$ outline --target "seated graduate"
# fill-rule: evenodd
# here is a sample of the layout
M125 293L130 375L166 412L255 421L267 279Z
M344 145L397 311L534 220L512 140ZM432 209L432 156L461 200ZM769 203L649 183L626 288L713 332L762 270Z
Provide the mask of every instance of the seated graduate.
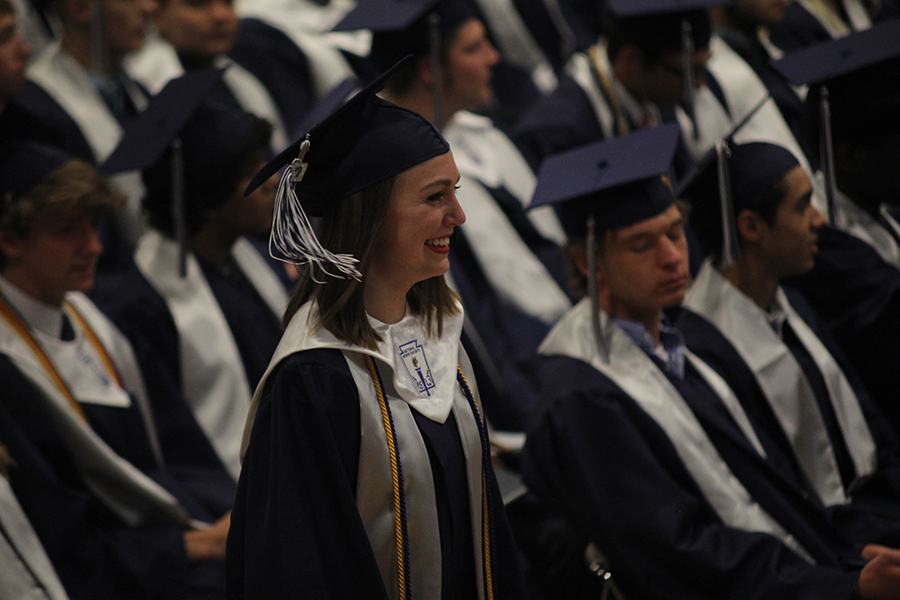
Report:
M771 61L782 57L783 53L772 45L769 39L769 30L784 19L785 3L768 0L734 0L727 5L710 8L714 26L714 37L711 46L712 55L707 66L722 88L731 113L740 117L747 111L742 105L752 106L768 92L775 106L762 109L758 118L743 131L753 133L758 141L766 140L783 146L804 157L807 163L818 165L819 156L812 154L807 141L804 99L805 87L791 84L779 71L772 67ZM762 121L763 126L754 131L754 124Z
M159 6L152 16L157 35L150 35L143 46L125 59L125 71L153 93L157 93L171 80L189 71L217 68L225 68L222 84L213 89L209 98L241 109L269 122L273 128L271 143L273 155L284 149L289 142L279 109L265 85L251 73L228 58L238 32L239 20L231 0L157 0Z
M67 600L68 597L38 537L18 501L9 483L10 471L14 472L18 465L2 441L3 433L0 433L0 560L4 566L3 578L0 578L0 597L4 600L32 599L39 600ZM0 407L0 430L6 420Z
M27 72L28 82L23 91L10 101L0 117L0 138L33 140L59 147L89 163L99 165L112 153L121 138L124 126L146 106L148 94L122 70L122 62L126 54L142 47L150 22L150 16L156 5L154 0L60 0L51 4L52 12L59 17L60 37L30 64ZM114 268L126 262L143 227L140 211L140 202L144 192L139 175L132 172L119 175L111 180L127 196L127 202L104 235L105 254L100 265L101 269ZM100 12L103 19L94 18Z
M891 0L872 1L866 0L797 0L785 6L785 18L771 31L771 40L779 48L787 53L833 39L838 39L869 28L875 23L894 17L898 14L896 3Z
M689 279L684 219L662 174L668 171L678 132L667 126L563 154L547 161L540 174L534 203L556 202L569 235L573 260L592 291L553 329L540 350L546 357L546 407L526 443L523 459L524 478L534 492L562 509L605 554L625 597L656 598L886 598L900 595L896 571L900 552L868 543L888 538L888 523L868 540L854 538L790 478L782 452L752 422L729 386L712 368L685 348L679 332L665 320L663 309L682 302ZM870 561L860 570L860 551Z
M179 426L157 431L145 386L130 344L82 293L90 289L101 250L97 226L100 216L113 210L123 202L95 168L55 149L28 143L6 145L0 164L0 194L4 199L0 229L0 369L3 440L18 465L9 481L71 598L190 597L221 597L224 592L224 548L235 485L206 442L190 412L169 402L169 422Z
M346 16L341 27L360 27L377 22L370 58L382 71L407 54L415 56L385 83L384 99L419 113L440 129L451 146L461 176L457 195L464 210L471 217L456 234L450 256L452 285L460 295L472 328L465 333L479 336L485 351L472 355L475 363L489 362L488 372L496 372L503 388L489 394L482 376L482 390L489 419L496 428L524 432L537 404L536 348L551 326L571 305L566 290L567 269L560 246L565 236L551 208L526 214L525 207L534 192L535 176L510 139L487 118L470 112L486 107L492 100L492 70L499 58L474 11L462 0L435 0L413 4L370 0ZM440 25L441 58L438 70L431 69L429 16L437 15Z
M664 111L670 112L686 95L691 80L696 87L694 100L724 113L724 100L713 95L713 89L703 85L711 32L711 24L707 6L716 0L692 2L687 10L682 2L663 1L637 4L626 0L606 1L603 34L595 45L573 55L556 90L530 108L514 127L512 137L534 170L549 155L603 139L608 139L662 123ZM690 44L685 44L685 22L690 30ZM685 154L683 171L687 171L691 163L690 157ZM683 125L693 129L690 118Z
M734 390L757 390L754 403L745 407L771 435L790 447L810 492L824 505L871 504L890 510L900 520L900 457L896 438L871 397L827 330L799 293L781 285L782 279L810 271L814 264L819 230L827 221L811 202L812 184L794 156L784 148L766 143L729 144L720 162L713 152L683 192L691 203L693 228L712 257L706 261L688 292L677 324L688 348L716 369ZM720 194L720 170L728 169L728 181ZM723 212L727 215L729 232L723 233ZM745 392L742 401L752 396Z
M812 117L821 114L822 86L827 86L830 120L811 118L810 144L825 157L823 164L833 164L834 182L832 189L831 225L820 230L814 270L791 280L790 284L800 290L827 324L896 431L900 433L900 404L896 400L896 390L900 382L897 344L900 339L900 216L897 197L900 192L897 163L900 152L900 127L895 116L900 108L900 49L900 23L895 21L790 55L774 64L795 80L812 84L807 103ZM827 126L831 130L832 146L820 143L819 135Z
M362 74L369 74L362 57L369 52L369 36L330 32L331 28L357 4L351 0L235 0L235 9L240 19L237 35L229 54L232 59L250 72L264 84L278 107L289 136L294 137L306 122L305 118L315 105L344 80L355 77L358 68Z
M191 73L171 82L153 101L134 128L104 166L107 171L141 168L148 193L144 203L151 227L138 243L132 266L121 275L103 280L95 293L96 302L136 347L145 377L159 393L184 399L236 482L240 467L240 441L253 389L261 378L281 336L280 316L287 304L287 292L269 264L242 235L265 235L271 229L275 179L266 182L246 198L242 190L265 162L270 126L251 114L204 99L220 80L220 71ZM173 171L173 155L181 168L180 179ZM175 216L180 209L184 220ZM161 121L166 127L154 129ZM166 414L156 415L163 422Z
M230 598L525 598L520 567L491 465L489 441L470 364L459 340L463 319L462 306L444 281L453 231L466 220L453 189L459 178L448 144L427 119L375 96L383 81L378 79L324 120L257 176L250 189L290 162L280 187L273 240L290 260L308 264L287 311L285 335L256 394L245 437L247 445L228 545L228 593ZM309 226L308 216L323 217L318 239Z

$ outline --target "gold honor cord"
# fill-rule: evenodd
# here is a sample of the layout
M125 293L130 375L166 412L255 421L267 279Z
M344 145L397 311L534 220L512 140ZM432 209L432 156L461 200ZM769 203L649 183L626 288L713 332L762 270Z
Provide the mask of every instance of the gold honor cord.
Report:
M407 561L408 557L408 539L402 469L397 448L392 418L388 404L383 392L383 386L380 375L371 356L366 356L367 365L374 384L377 398L380 406L390 454L392 477L394 490L395 532L397 543L397 552L399 599L404 600L411 598ZM457 378L473 411L481 440L483 457L482 466L482 479L483 546L486 593L487 600L493 600L492 556L493 518L488 489L487 469L486 465L490 458L489 450L479 411L468 383L461 369L457 367Z
M66 399L77 416L87 423L85 414L66 383L47 354L34 337L30 329L16 312L4 299L0 296L0 315L26 344L36 357L54 384ZM93 331L79 312L71 304L66 303L67 311L75 318L85 335L89 343L93 346L110 375L121 386L121 380L108 354Z
M383 390L381 379L372 357L367 355L366 359L368 368L373 381L383 420L390 457L393 488L395 534L397 550L398 578L398 591L400 600L407 600L408 595L407 580L407 543L405 511L405 498L399 454L396 446L395 435L391 414Z

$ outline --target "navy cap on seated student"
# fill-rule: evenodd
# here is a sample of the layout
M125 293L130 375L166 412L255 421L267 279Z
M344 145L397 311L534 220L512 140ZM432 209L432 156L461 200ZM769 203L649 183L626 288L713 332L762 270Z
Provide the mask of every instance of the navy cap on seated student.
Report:
M376 97L383 81L377 80L317 125L259 174L260 181L288 164L280 186L272 243L285 258L307 266L285 314L286 331L264 379L258 386L245 435L246 448L228 546L230 598L255 598L323 596L339 598L520 598L525 594L516 552L490 462L489 442L472 369L459 340L464 318L461 305L444 280L456 228L466 220L454 190L459 177L448 143L424 117ZM323 219L314 233L307 218L311 216Z
M766 143L731 144L727 166L730 178L730 201L736 258L722 250L722 210L715 159L688 185L685 194L693 205L692 222L699 237L712 255L699 272L685 302L687 310L679 321L688 347L715 367L734 388L757 392L748 410L760 416L765 425L793 454L808 489L826 507L874 504L891 511L900 524L900 460L897 441L884 417L876 410L872 398L818 317L798 293L782 286L782 279L812 271L817 251L818 230L825 225L825 217L811 204L811 183L794 155L781 147Z
M262 375L281 336L280 316L287 303L287 292L273 267L243 235L267 235L271 227L275 185L274 177L246 198L242 193L250 179L265 162L271 128L265 121L235 108L203 99L220 80L218 71L191 73L170 83L154 100L103 168L110 170L141 168L148 194L143 203L151 229L139 240L132 265L127 272L103 282L96 301L137 347L143 368L154 371L153 385L187 402L234 479L238 477L240 441L252 391ZM174 140L180 142L177 158L182 170L181 187L173 172ZM184 246L179 239L179 226L184 225ZM182 202L183 220L174 217ZM186 270L180 271L183 250Z
M668 126L593 145L549 159L541 170L535 203L557 202L569 235L573 261L593 289L559 322L540 348L546 357L545 406L537 425L529 434L523 459L525 479L533 491L564 512L603 551L623 593L643 598L720 597L874 598L896 596L900 551L862 544L869 541L850 538L804 491L780 474L777 448L755 425L727 384L710 366L685 349L680 332L665 321L663 310L682 302L689 281L684 219L665 180L678 134ZM872 560L859 571L860 552Z
M594 46L574 54L567 65L568 76L561 78L559 87L551 94L534 105L516 124L512 137L534 169L549 155L603 139L609 139L635 130L660 124L664 118L661 112L674 108L686 95L688 80L692 78L699 94L703 86L712 28L707 7L717 0L695 0L687 3L667 1L635 3L620 0L606 3L603 34ZM686 73L684 33L685 22L690 26L692 51L690 58L691 74Z
M71 597L116 597L216 593L224 588L224 544L234 486L189 412L163 397L149 396L131 345L84 295L94 284L94 270L102 249L98 232L98 219L121 206L122 199L94 167L50 147L28 144L7 144L0 160L0 195L3 199L0 233L0 375L4 392L1 404L8 418L3 440L22 467L13 474L11 484ZM153 418L150 403L165 405L169 427L163 429Z

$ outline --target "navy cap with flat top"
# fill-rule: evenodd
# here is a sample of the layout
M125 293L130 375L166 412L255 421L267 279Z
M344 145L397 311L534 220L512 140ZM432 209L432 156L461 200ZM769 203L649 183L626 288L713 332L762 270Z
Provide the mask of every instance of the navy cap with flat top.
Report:
M876 25L867 30L856 32L844 37L819 43L791 53L772 63L772 66L791 82L798 85L806 84L811 85L822 83L896 57L900 55L900 19L893 19Z
M674 123L595 143L548 157L539 170L536 189L529 208L555 204L566 233L571 238L584 236L587 229L586 221L590 215L595 217L597 233L623 227L651 218L663 212L675 201L672 190L663 179L670 171L680 134L680 128Z
M66 152L55 147L28 141L11 141L0 147L0 198L2 209L6 209L8 204L26 193L53 171L75 158Z

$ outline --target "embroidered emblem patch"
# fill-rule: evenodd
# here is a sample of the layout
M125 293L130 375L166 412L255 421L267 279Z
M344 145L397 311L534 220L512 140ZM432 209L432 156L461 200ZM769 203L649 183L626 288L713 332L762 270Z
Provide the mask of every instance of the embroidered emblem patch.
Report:
M418 393L430 397L431 390L435 388L434 379L430 370L424 350L422 346L418 344L417 340L412 341L399 346L399 353L405 367L410 377L414 382Z

